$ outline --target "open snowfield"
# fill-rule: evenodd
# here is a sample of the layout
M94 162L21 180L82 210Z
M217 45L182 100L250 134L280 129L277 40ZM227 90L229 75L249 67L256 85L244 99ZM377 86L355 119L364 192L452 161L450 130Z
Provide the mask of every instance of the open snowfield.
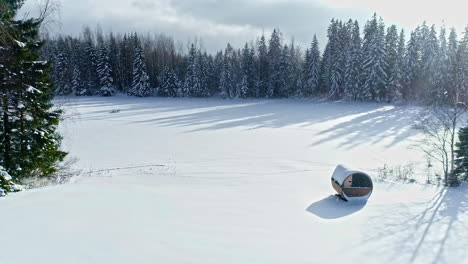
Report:
M376 179L376 169L384 164L399 165L412 161L424 167L424 156L419 152L408 148L416 133L410 126L417 113L416 107L376 104L297 100L244 100L133 98L120 96L111 98L91 97L57 99L66 102L69 118L62 126L65 149L79 161L73 166L83 172L70 183L12 194L0 200L0 264L149 263L328 263L332 262L361 263L468 263L468 186L448 190L431 186L374 181L374 192L367 204L351 204L336 200L329 180L336 164L343 163L368 172Z

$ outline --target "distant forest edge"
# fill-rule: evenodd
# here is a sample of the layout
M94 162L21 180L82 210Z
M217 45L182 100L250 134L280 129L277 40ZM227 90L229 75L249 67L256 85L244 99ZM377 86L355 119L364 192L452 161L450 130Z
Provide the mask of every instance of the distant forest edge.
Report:
M315 35L310 46L304 52L294 42L285 43L279 30L275 28L268 41L263 34L257 41L246 42L243 48L237 49L228 44L225 49L214 54L209 54L195 44L190 45L188 52L180 52L172 38L161 35L152 37L133 34L116 35L112 33L93 32L86 27L80 37L58 36L48 40L42 51L43 58L53 62L52 75L54 90L57 95L75 94L79 96L94 95L110 96L118 92L136 96L187 97L205 97L220 95L225 98L255 98L326 97L337 100L390 102L403 101L415 101L427 103L444 102L468 102L468 26L460 41L454 28L448 32L444 26L438 29L424 23L413 30L408 38L394 25L387 27L382 18L375 15L366 24L362 32L357 21L350 20L346 22L333 19L328 29L328 40L323 53L319 49L319 44Z

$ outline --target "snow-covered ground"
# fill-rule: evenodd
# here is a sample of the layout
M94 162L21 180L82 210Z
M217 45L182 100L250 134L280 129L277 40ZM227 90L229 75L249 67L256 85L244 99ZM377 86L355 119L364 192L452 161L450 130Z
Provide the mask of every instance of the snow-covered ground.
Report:
M335 199L330 182L330 176L336 164L341 163L367 171L376 178L376 169L384 164L398 165L412 162L424 167L424 156L417 151L408 148L416 134L410 126L418 110L413 107L397 107L389 105L300 100L244 100L139 98L112 97L60 98L67 103L70 118L63 124L64 148L80 160L73 166L83 172L68 184L26 191L0 199L0 264L58 263L204 263L328 263L336 261L350 263L467 263L468 252L468 187L447 190L431 186L385 182L375 182L375 190L367 204L349 204Z

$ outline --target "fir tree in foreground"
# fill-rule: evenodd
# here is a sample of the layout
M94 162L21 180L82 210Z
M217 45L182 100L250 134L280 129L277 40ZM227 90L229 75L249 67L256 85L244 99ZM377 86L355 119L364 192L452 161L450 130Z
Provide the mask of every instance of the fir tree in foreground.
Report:
M7 32L9 37L0 43L2 51L0 55L0 103L0 158L0 164L11 177L14 182L29 177L39 177L50 176L56 172L56 163L63 160L66 154L59 149L62 138L57 132L61 111L52 109L53 92L47 74L50 64L39 60L39 51L44 43L38 40L39 27L42 21L34 19L15 21L14 16L21 4L6 5L9 15L0 16L2 27Z

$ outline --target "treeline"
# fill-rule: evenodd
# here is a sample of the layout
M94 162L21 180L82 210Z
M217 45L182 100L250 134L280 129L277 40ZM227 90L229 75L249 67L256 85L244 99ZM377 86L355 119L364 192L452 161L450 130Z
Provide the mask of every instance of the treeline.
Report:
M49 41L42 54L45 58L53 61L52 75L56 94L95 95L109 96L117 92L121 92L137 96L206 97L218 94L225 98L272 98L325 96L334 99L387 102L406 100L428 102L452 100L467 102L468 76L468 28L460 41L454 28L447 34L445 27L437 29L424 23L413 30L408 38L394 25L387 27L382 19L374 15L361 30L357 21L350 20L346 22L333 19L328 29L328 41L323 52L319 51L319 44L315 35L310 46L304 52L293 42L285 43L279 30L275 28L268 40L262 35L258 40L247 43L239 50L228 44L225 49L214 54L209 54L195 44L191 44L187 52L183 52L172 39L164 36L151 37L134 34L121 35L96 33L87 28L79 38L59 36Z

